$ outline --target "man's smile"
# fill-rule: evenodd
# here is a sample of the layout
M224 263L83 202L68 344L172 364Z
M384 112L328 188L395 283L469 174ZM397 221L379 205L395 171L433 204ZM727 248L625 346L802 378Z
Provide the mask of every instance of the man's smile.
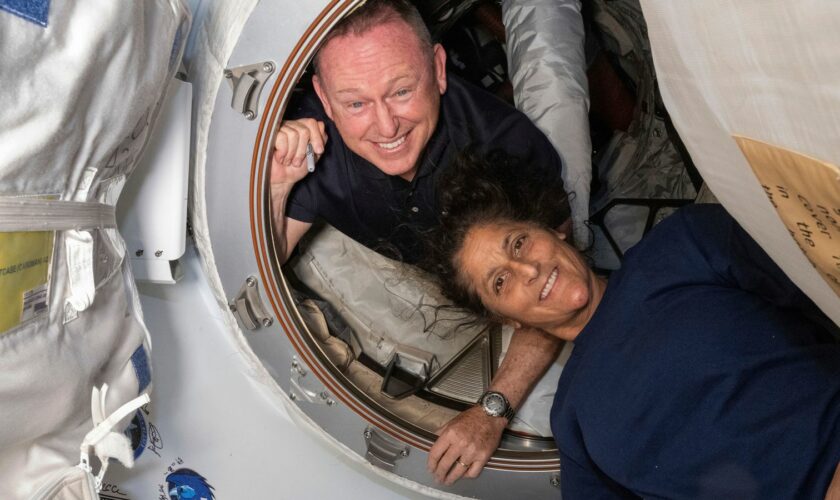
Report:
M408 134L402 136L391 142L386 143L380 142L374 142L379 148L389 152L391 152L395 150L401 146L406 143L406 138Z

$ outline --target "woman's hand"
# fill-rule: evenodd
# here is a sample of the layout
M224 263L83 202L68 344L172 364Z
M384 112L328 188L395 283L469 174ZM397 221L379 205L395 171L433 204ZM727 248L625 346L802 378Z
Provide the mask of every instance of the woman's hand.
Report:
M840 500L840 462L834 472L835 473L826 493L825 500Z
M507 421L505 418L488 416L480 406L475 406L461 413L440 429L438 439L430 451L427 466L438 482L450 485L462 477L473 478L478 477L484 466L498 446Z

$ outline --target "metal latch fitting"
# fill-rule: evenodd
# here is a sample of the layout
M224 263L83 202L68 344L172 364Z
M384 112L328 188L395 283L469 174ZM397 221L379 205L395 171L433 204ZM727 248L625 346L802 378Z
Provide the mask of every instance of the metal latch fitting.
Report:
M262 89L269 77L277 68L273 61L267 61L224 70L224 75L231 85L233 92L231 103L232 108L249 120L253 120L257 117L259 109L259 97Z
M399 344L396 348L386 368L386 372L380 390L382 394L394 399L401 399L416 393L425 386L429 379L432 369L436 362L436 358L434 354L410 346Z
M394 472L397 460L409 456L409 448L396 442L391 438L371 427L367 427L364 432L364 436L367 447L365 458L373 465L390 472Z
M260 296L258 286L258 280L253 276L249 276L246 280L233 300L229 304L229 308L247 330L254 330L264 327L270 327L273 323L272 317L268 314Z

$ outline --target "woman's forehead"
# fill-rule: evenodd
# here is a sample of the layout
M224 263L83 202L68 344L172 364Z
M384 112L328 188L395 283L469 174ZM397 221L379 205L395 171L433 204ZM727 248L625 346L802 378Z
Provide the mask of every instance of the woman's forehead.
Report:
M466 274L470 282L480 278L479 274L483 274L487 268L499 265L501 261L505 259L507 254L506 249L507 243L518 231L533 228L525 223L503 220L499 221L479 223L470 228L465 236L463 244L457 259L461 269Z

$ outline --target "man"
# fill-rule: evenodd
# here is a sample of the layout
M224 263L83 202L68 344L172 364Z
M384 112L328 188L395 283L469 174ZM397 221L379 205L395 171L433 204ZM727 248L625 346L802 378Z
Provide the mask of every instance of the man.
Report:
M270 183L277 246L284 262L317 216L364 245L412 264L421 258L420 234L437 223L434 182L456 152L471 144L484 149L503 147L510 153L544 167L547 174L560 179L561 161L549 142L524 115L459 80L446 77L446 51L433 42L416 9L406 0L370 0L331 31L316 57L313 84L317 96L294 113L300 119L284 121L276 135ZM462 413L443 428L429 455L428 467L438 481L450 484L464 476L476 478L498 444L512 413L498 416L486 405L479 405ZM536 330L518 330L490 388L507 399L496 397L497 401L515 409L559 353L561 343ZM306 150L310 143L319 164L311 176L306 167ZM568 201L558 200L559 223L568 231Z

